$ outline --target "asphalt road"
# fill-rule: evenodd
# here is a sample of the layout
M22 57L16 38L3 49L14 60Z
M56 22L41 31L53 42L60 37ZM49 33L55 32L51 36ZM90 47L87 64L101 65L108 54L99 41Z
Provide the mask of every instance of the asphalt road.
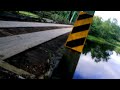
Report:
M40 27L47 26L45 27L49 26L53 26L52 27L54 26L65 27L72 27L72 25L58 24L48 23L44 23L32 22L28 22L14 21L0 21L0 28L4 28L17 27Z
M69 32L73 29L71 28L64 28L60 29L57 29L45 31L36 32L32 33L24 34L17 35L4 37L0 38L0 60L3 60L12 56L21 52L25 50L33 47L43 43L59 36Z

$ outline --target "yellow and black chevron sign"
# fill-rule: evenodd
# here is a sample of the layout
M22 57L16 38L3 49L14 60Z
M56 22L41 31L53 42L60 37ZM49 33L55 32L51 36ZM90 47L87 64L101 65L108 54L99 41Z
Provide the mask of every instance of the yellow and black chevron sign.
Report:
M93 16L94 15L91 15L86 12L81 11L78 18L77 19L77 20L74 25L73 29L68 38L65 44L65 46L69 48L78 52L82 52L86 39L87 36L89 31L89 28L92 22Z

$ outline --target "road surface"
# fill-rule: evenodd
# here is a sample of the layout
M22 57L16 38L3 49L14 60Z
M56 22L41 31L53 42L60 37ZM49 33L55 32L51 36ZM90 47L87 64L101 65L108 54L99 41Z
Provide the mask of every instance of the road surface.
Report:
M12 56L21 52L25 50L33 47L45 42L57 37L66 33L68 33L73 29L71 28L63 28L61 29L57 29L45 31L36 32L32 33L24 34L17 35L4 37L0 38L0 60L3 60Z
M56 26L61 27L72 27L72 25L59 24L47 23L42 23L32 22L28 22L14 21L0 21L0 28L4 28L17 27L44 27L42 26L46 27L44 26L48 27L46 26L53 26L51 27L55 26L54 27Z

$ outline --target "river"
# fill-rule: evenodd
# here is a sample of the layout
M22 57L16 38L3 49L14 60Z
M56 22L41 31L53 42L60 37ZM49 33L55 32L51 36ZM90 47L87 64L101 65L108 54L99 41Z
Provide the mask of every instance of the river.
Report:
M120 79L120 54L118 54L113 50L114 48L107 45L100 44L87 41L87 43L84 49L82 54L80 56L79 61L74 74L73 79Z

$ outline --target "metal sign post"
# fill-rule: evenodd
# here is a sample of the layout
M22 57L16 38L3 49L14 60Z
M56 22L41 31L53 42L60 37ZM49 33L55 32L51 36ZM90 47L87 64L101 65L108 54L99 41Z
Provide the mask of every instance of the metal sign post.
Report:
M66 52L64 54L57 68L52 77L54 78L65 79L72 79L77 65L79 60L80 54L81 54L84 47L84 45L86 41L86 39L88 35L89 29L93 19L94 13L96 11L80 11L79 15L75 23L74 22L74 26L72 32L70 33L66 42L65 45Z

